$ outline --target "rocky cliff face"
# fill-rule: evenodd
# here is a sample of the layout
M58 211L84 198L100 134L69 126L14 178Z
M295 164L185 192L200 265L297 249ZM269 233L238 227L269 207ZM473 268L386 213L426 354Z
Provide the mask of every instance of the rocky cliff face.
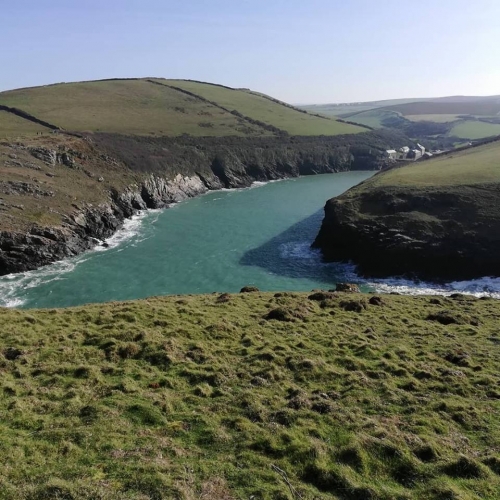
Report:
M178 175L171 181L152 175L146 178L142 184L128 187L124 192L111 194L109 202L92 207L86 207L65 217L61 227L41 227L35 224L28 232L0 231L0 275L31 270L65 258L77 255L93 247L116 232L122 225L124 220L141 210L149 208L161 208L205 192L208 190L199 177L185 177Z
M429 279L456 280L487 276L500 276L500 208L498 202L500 185L482 185L419 189L397 188L370 188L356 187L342 196L328 201L325 207L325 218L313 246L321 248L326 259L334 261L352 261L359 265L360 272L367 276L380 277L404 275Z
M151 208L161 208L211 190L249 186L255 181L265 181L321 173L328 173L358 169L376 169L380 167L382 149L401 138L387 137L382 132L352 136L325 138L289 138L249 140L230 138L208 139L180 139L128 137L105 134L93 136L85 140L94 144L94 153L114 167L114 177L119 166L135 176L137 182L121 188L111 188L106 202L91 205L83 203L64 216L62 224L48 227L35 224L27 230L0 230L0 275L30 270L80 253L91 248L120 228L124 220L140 210ZM82 164L90 158L75 151L59 153L53 149L39 147L30 149L31 155L49 166L60 164L97 182L104 180L80 165L75 159L80 154ZM111 174L105 175L107 183Z

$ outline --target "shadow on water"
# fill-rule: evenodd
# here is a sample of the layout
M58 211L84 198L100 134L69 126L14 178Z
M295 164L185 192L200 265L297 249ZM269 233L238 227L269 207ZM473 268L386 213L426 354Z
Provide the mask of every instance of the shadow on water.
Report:
M262 245L246 252L240 260L240 265L260 267L272 274L294 278L304 278L322 282L332 285L336 283L346 281L359 283L360 279L355 273L352 265L340 263L325 263L322 259L321 252L316 249L312 249L311 245L319 231L324 214L323 209L292 226Z

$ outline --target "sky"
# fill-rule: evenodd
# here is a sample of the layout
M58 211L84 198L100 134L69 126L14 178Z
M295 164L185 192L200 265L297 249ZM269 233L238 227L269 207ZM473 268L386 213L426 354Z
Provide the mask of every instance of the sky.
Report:
M54 83L120 77L142 77L147 76L193 79L253 89L292 103L337 103L409 97L433 97L449 95L500 95L500 0L132 0L0 0L0 90Z

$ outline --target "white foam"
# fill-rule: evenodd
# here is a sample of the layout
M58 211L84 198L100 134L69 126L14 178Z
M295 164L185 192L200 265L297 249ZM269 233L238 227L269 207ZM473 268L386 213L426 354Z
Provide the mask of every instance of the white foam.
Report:
M153 215L149 222L153 223L156 222L162 210L146 210L140 212L129 219L125 220L124 225L112 236L105 241L108 246L96 246L91 250L79 256L63 260L41 268L37 270L20 273L10 274L0 278L0 307L19 307L26 304L25 291L51 282L63 279L65 275L71 272L80 264L88 260L91 256L93 252L101 252L116 248L140 236L143 225L144 219ZM147 238L146 236L141 241Z
M158 215L162 212L161 208L157 210L146 210L140 211L135 215L130 218L125 220L123 226L115 234L103 241L106 245L101 244L93 249L96 251L101 252L115 248L137 236L140 232L145 218L151 216L151 214L157 214L156 218L153 219L149 222L153 223L157 221Z
M408 280L401 278L393 278L377 280L366 283L378 291L385 293L396 292L405 295L449 295L453 293L462 293L468 295L479 297L485 297L500 298L500 278L486 277L464 281L457 281L440 284Z
M279 246L280 257L284 259L293 259L312 260L316 261L321 262L321 252L317 249L311 248L310 242L301 242L296 241L284 243Z

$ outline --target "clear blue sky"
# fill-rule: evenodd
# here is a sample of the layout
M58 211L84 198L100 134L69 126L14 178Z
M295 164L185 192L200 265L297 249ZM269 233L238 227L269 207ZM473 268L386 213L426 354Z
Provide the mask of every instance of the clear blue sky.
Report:
M488 0L151 0L0 0L0 90L59 82L118 77L154 76L195 79L258 90L293 103L317 103L463 94L474 95L500 94L500 0Z

